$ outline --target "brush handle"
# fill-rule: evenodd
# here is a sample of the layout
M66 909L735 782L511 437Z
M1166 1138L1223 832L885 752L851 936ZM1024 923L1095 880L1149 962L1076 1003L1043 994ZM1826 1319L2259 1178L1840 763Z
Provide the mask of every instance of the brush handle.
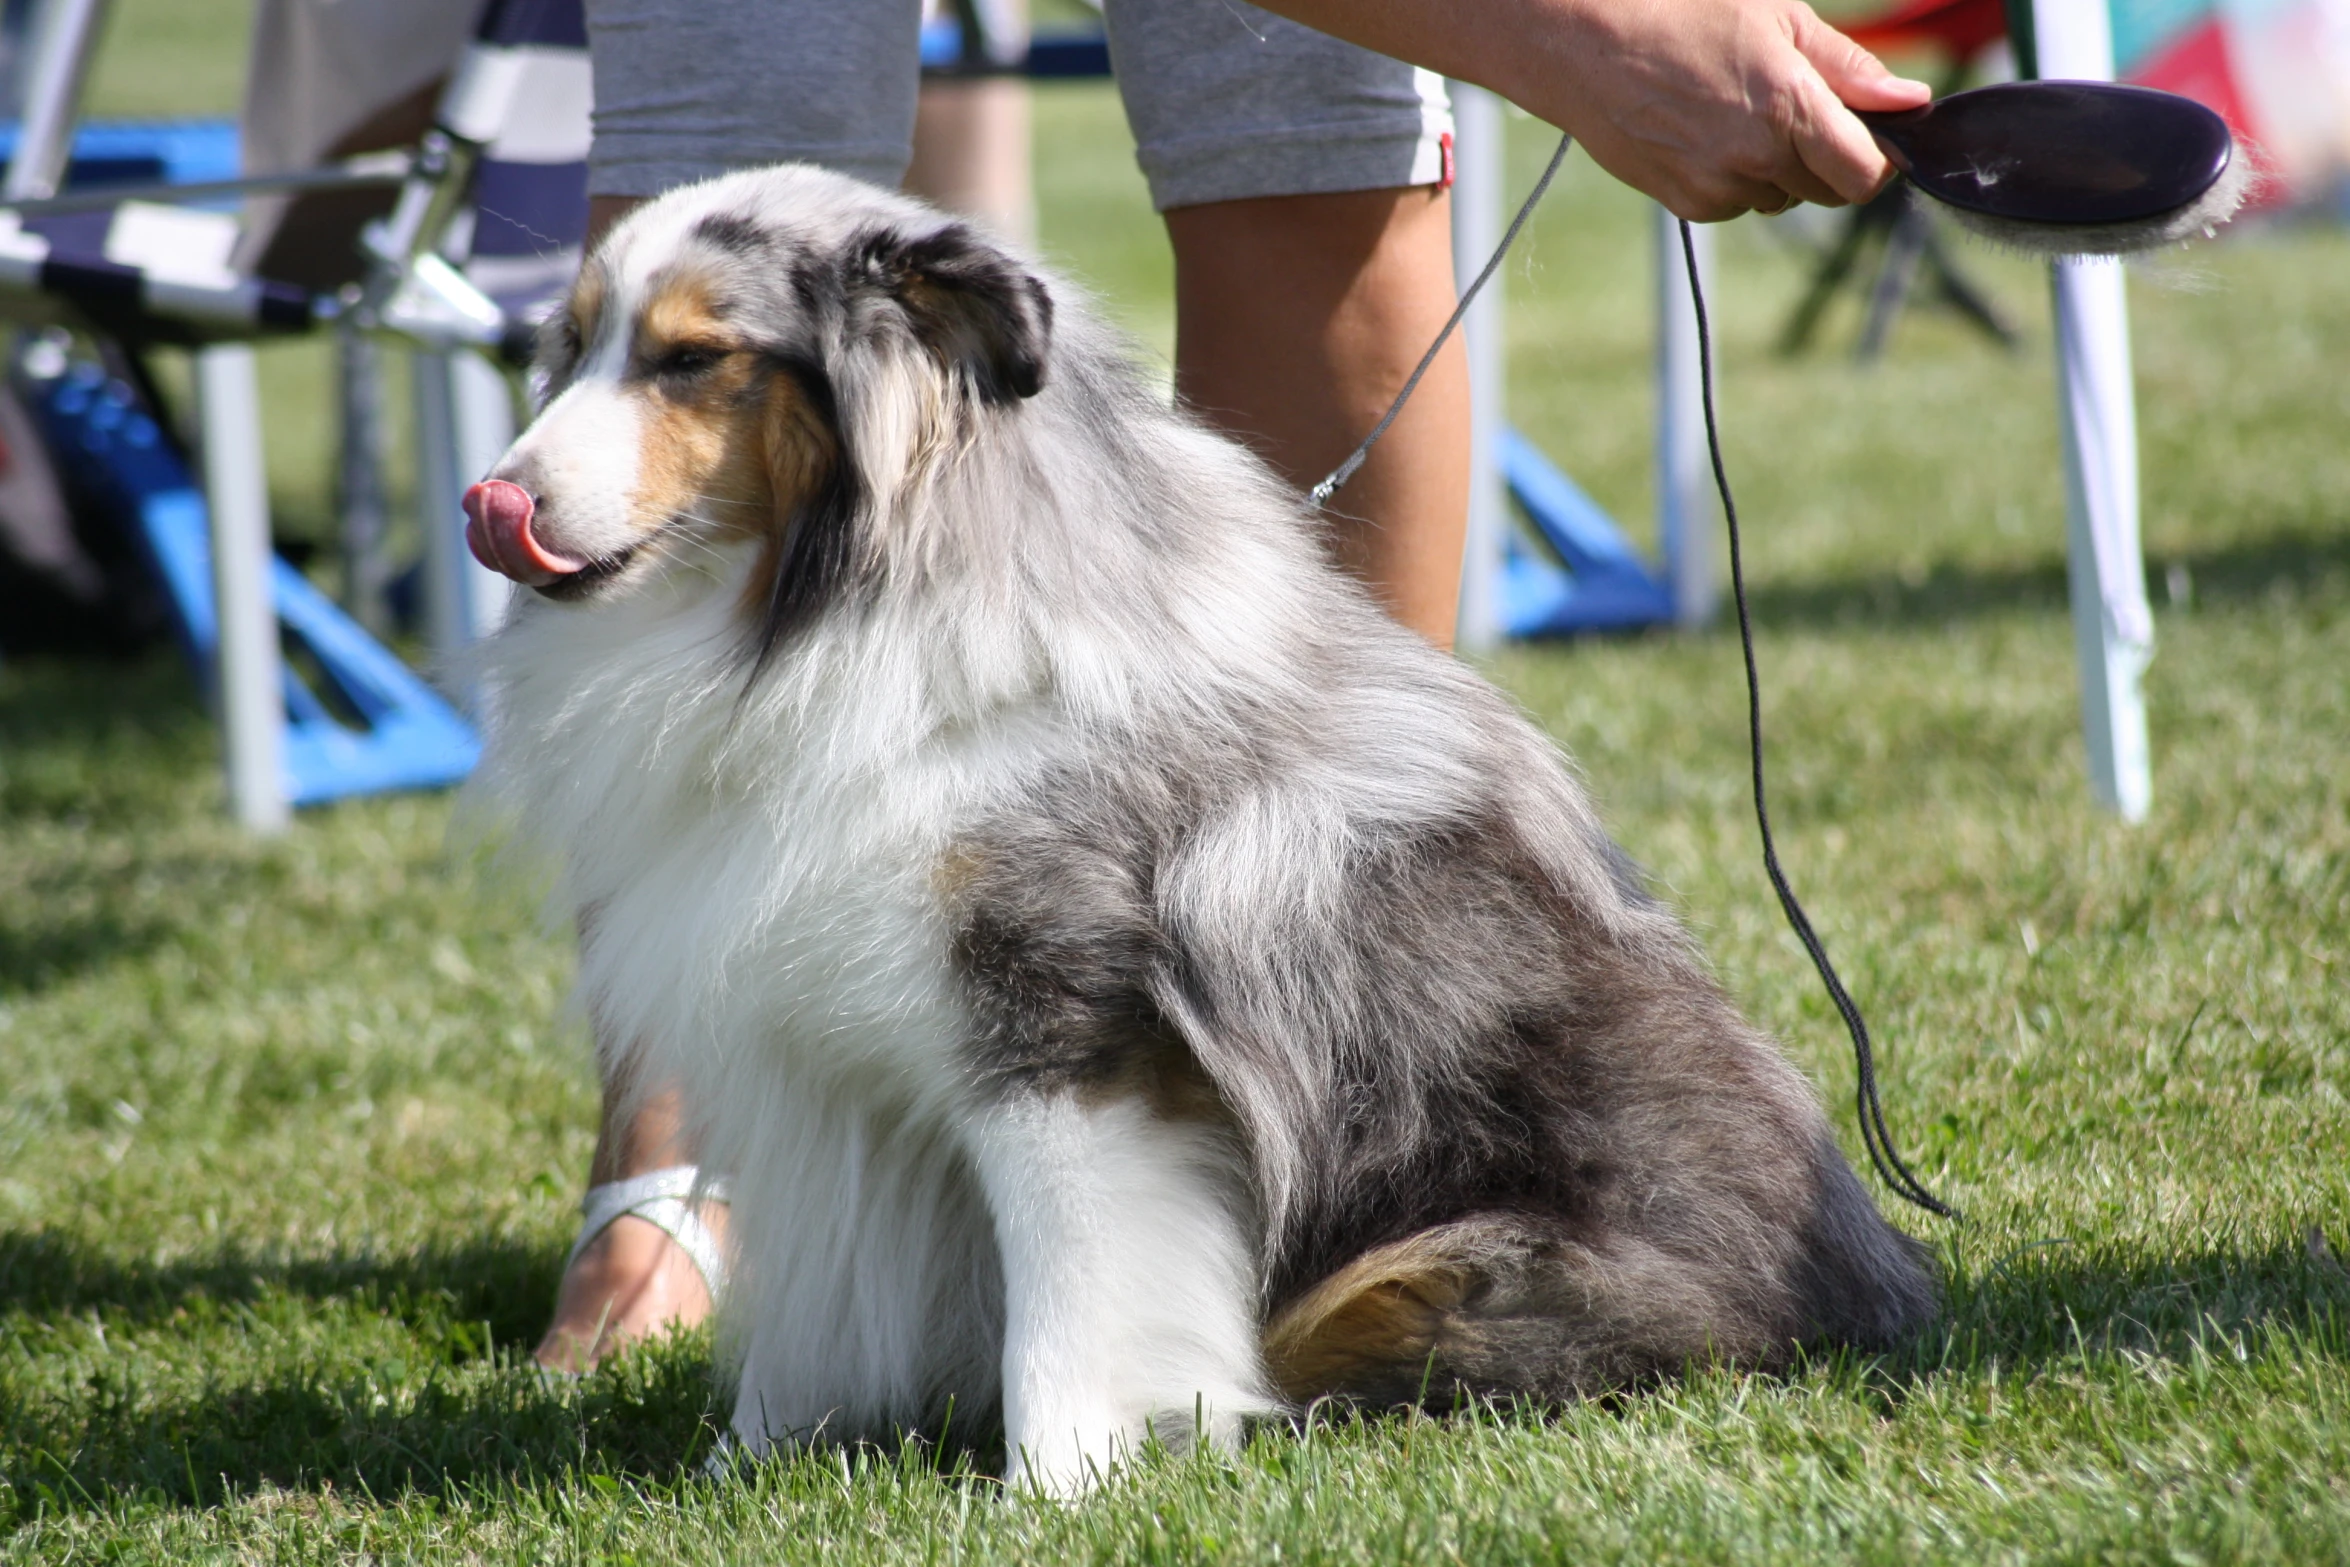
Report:
M1899 111L1853 111L1893 166L1904 175L1911 173L1912 160L1908 145L1908 128L1915 121L1931 112L1933 105L1929 104L1915 109Z

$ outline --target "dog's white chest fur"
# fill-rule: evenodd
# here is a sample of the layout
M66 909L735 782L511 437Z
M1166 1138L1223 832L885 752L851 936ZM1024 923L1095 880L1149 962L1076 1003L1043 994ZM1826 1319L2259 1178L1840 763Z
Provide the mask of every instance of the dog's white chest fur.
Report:
M1062 762L1074 741L1049 697L999 702L984 723L941 715L939 692L966 684L932 657L889 655L936 644L904 628L876 628L779 671L769 702L739 707L694 656L715 610L666 604L629 638L583 637L584 617L542 616L507 633L497 792L507 801L544 801L533 835L565 846L563 899L583 912L579 987L605 1052L624 1056L638 1085L681 1086L709 1165L733 1177L735 1252L728 1351L739 1363L736 1433L754 1445L815 1435L884 1439L953 1411L983 1426L1000 1410L1040 1478L1081 1483L1156 1419L1179 1441L1204 1413L1218 1434L1269 1402L1257 1363L1254 1242L1231 1223L1232 1148L1211 1128L1161 1125L1135 1105L1005 1104L982 1089L969 1052L975 1020L953 964L952 851L965 824ZM1007 1327L1007 1312L1053 1324L1045 1340ZM1190 1391L1178 1409L1150 1402L1167 1385ZM1070 1366L1063 1338L1088 1345L1086 1362ZM1131 1331L1173 1318L1181 1331Z
M938 870L958 823L1005 769L985 748L937 731L920 665L842 657L849 675L762 705L742 702L724 661L647 659L645 643L596 646L563 617L519 629L505 664L544 670L544 685L514 690L508 717L538 731L536 781L506 780L505 797L569 803L575 813L549 841L564 845L567 903L583 911L580 986L600 1034L681 1066L755 1063L813 1091L844 1078L942 1114L954 1086L956 1052L970 1025L952 978ZM653 634L684 649L727 635L714 603Z

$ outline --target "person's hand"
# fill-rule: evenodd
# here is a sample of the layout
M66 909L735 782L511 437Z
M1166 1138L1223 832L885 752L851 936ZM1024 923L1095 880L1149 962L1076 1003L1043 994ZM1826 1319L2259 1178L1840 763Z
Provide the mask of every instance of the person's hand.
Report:
M1870 198L1891 178L1892 169L1852 111L1917 108L1931 97L1927 85L1893 76L1873 56L1820 20L1803 0L1260 0L1267 8L1383 53L1488 87L1576 137L1603 168L1688 219L1714 222L1749 210L1778 211L1797 199L1835 206Z
M1866 200L1888 182L1893 170L1853 111L1914 108L1931 98L1926 84L1893 76L1876 58L1820 20L1803 0L1537 0L1526 7L1497 8L1494 24L1512 13L1541 29L1543 48L1516 50L1518 66L1510 69L1503 39L1487 34L1495 53L1485 79L1520 105L1574 135L1601 166L1686 219L1715 222L1751 210L1775 212L1798 200L1833 206Z

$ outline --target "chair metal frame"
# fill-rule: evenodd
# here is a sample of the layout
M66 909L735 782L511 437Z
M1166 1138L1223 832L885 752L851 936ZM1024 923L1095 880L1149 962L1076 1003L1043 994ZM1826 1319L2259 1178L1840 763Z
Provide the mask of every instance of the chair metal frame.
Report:
M345 160L318 169L221 181L62 191L88 68L104 24L108 0L44 0L35 8L23 65L25 114L0 198L0 289L19 318L45 315L131 342L180 344L194 351L203 479L201 496L123 389L93 391L46 376L41 411L53 429L120 464L113 489L137 510L150 549L179 609L186 643L218 695L231 811L242 824L264 833L283 827L293 806L379 788L445 785L469 772L479 747L459 714L272 554L253 340L332 327L389 338L415 353L429 642L444 657L494 625L507 585L469 559L452 518L466 476L484 469L513 435L516 367L527 358L531 322L510 316L444 254L484 154L511 109L520 78L507 51L471 46L440 102L435 125L414 150ZM399 187L391 216L368 230L365 281L323 297L253 278L192 285L114 263L58 254L24 223L138 200L179 203L372 185ZM280 622L316 660L361 728L355 732L282 663ZM529 0L492 0L484 20L534 8ZM450 525L432 526L433 496L448 498ZM208 515L190 533L191 506Z

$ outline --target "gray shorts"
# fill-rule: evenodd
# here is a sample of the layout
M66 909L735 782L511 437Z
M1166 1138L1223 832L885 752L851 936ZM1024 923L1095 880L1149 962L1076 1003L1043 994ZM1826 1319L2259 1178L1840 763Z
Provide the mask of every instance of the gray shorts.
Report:
M732 169L789 160L819 163L885 185L897 185L909 161L918 79L919 0L586 0L596 96L590 194L641 197ZM1234 0L1106 0L1105 15L1117 78L1155 205L1161 209L1243 198L1399 187L1440 182L1452 118L1441 78Z

